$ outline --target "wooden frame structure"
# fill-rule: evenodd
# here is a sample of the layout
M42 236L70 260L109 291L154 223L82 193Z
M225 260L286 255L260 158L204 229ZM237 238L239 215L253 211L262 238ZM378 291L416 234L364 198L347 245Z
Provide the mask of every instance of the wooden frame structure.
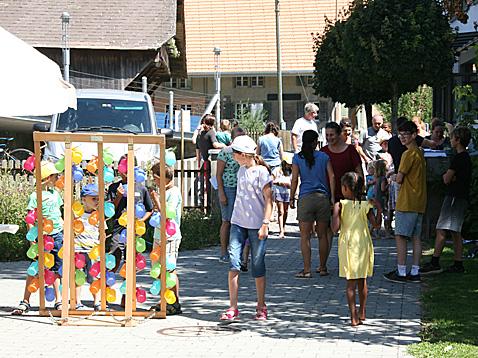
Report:
M40 141L65 142L64 227L62 293L62 310L46 310L45 305L44 254L44 246L41 227L43 222L42 207L42 199L41 170L35 170L36 181L38 237L38 265L40 305L39 312L40 316L50 316L61 317L60 325L75 325L74 321L68 318L75 316L91 316L91 311L75 310L76 302L74 252L73 214L72 210L73 196L72 167L72 142L82 142L97 143L98 153L98 174L99 202L98 208L100 241L101 310L94 314L95 319L101 317L106 319L96 320L101 324L118 324L124 326L131 326L135 325L134 317L166 318L166 302L164 295L166 288L166 215L161 215L161 230L160 257L161 271L160 275L161 283L161 301L160 310L152 313L147 311L137 311L136 307L135 226L134 228L135 211L134 195L127 195L127 235L126 258L126 293L124 311L106 311L106 265L105 258L106 244L104 209L104 197L105 189L103 167L103 143L119 143L128 144L128 158L134 158L134 144L151 144L160 146L160 171L162 179L166 177L165 166L165 145L166 141L164 135L143 135L121 134L87 133L55 133L33 132L36 169L41 167L41 156ZM164 180L160 186L160 213L166 213L165 190ZM134 184L134 160L128 160L127 182ZM122 320L107 320L115 316L124 316Z

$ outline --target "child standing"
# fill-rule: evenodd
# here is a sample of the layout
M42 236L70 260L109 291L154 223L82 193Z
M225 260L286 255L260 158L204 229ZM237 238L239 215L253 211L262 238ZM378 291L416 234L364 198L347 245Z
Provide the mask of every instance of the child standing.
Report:
M84 228L83 232L75 236L75 252L83 254L85 256L86 264L83 268L87 276L87 282L91 284L95 280L89 273L92 263L88 254L93 247L100 244L99 235L99 230L96 222L94 225L90 221L91 214L98 208L98 185L90 183L84 186L81 190L80 196L84 210L84 214L80 218ZM81 296L82 286L76 286L76 293L77 300L76 309L79 310L83 310L88 308L81 302ZM98 312L101 308L98 294L93 294L94 310Z
M370 161L367 165L366 186L366 196L367 200L372 200L374 197L375 176L375 174L374 162Z
M231 144L232 139L231 138L231 128L230 121L226 119L220 121L220 131L216 133L216 137L218 142L222 143L227 146Z
M61 208L63 201L60 194L55 188L55 183L58 178L58 171L53 163L46 161L41 161L41 167L42 189L42 210L43 218L53 221L53 230L49 235L54 239L54 247L51 251L54 257L54 265L49 269L57 275L53 284L55 292L55 300L54 309L61 310L61 297L59 289L60 283L60 276L58 272L62 262L57 253L63 245L63 222ZM31 294L27 287L35 280L33 276L28 275L26 280L23 300L20 303L12 312L13 315L20 315L28 312L31 308L29 301ZM37 198L36 191L30 195L27 207L28 212L37 208ZM27 229L30 230L33 225L27 224ZM35 244L35 241L30 244Z
M368 227L367 218L374 227L380 227L381 221L381 208L377 205L377 211L374 215L373 206L370 201L362 201L361 198L363 187L363 178L354 172L348 172L341 178L342 193L345 199L335 204L333 214L332 230L336 233L340 229L338 246L339 264L339 276L347 279L346 295L350 312L352 326L356 326L362 323L366 315L366 303L368 292L366 278L373 275L374 254L373 245ZM358 285L360 307L358 313L356 306L356 291Z
M174 168L166 165L165 178L162 179L160 173L160 163L155 163L152 168L154 182L158 187L163 179L166 192L166 205L169 211L174 212L174 218L167 219L174 223L176 229L175 233L167 237L166 249L167 261L171 267L168 270L170 274L174 274L176 282L175 286L171 289L174 293L177 301L172 304L167 304L167 315L181 314L182 312L179 300L179 281L176 266L179 248L182 236L180 231L182 207L182 197L180 189L174 185ZM161 235L161 228L155 227L153 237L154 239L153 250L160 245ZM151 196L156 208L160 211L160 200L159 195L156 191L151 190Z
M290 199L291 178L292 170L292 155L288 155L291 153L283 153L283 160L280 167L276 167L272 172L274 178L273 183L273 195L278 211L278 220L280 232L279 233L279 239L283 239L285 234L285 227L287 219Z
M470 187L472 176L472 164L470 156L466 149L471 139L471 133L468 127L458 127L451 133L451 144L457 153L451 162L450 167L443 176L443 181L447 188L447 192L443 202L436 228L436 236L434 252L431 261L419 270L423 275L442 272L439 260L444 247L446 235L446 231L450 232L453 239L454 249L454 264L447 269L446 272L453 273L464 273L463 260L463 246L461 230L468 204Z
M374 199L376 199L378 206L379 204L382 214L386 205L387 199L388 181L386 177L387 171L387 165L385 160L380 159L374 162L374 173L375 171L374 178ZM381 231L379 227L378 229L374 231L376 235L375 238L381 238ZM383 237L387 236L385 232Z
M228 276L230 307L221 315L220 320L234 321L239 315L238 306L238 298L239 276L243 244L247 238L250 242L251 252L251 273L255 279L257 295L256 320L267 320L267 310L265 302L266 272L265 261L266 245L269 221L272 209L272 193L271 186L272 178L267 167L261 158L256 155L256 144L252 138L244 135L236 138L232 144L233 156L240 166L237 176L238 180L236 199L231 220L231 228L229 248L230 264L230 270Z

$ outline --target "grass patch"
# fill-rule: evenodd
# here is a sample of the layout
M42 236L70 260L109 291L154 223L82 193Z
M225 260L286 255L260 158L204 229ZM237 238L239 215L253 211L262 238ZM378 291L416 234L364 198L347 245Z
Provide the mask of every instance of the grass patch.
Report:
M422 343L414 344L409 347L408 352L416 357L422 358L435 357L478 357L478 310L477 306L478 292L478 259L464 260L465 274L449 274L445 273L424 277L424 289L422 295L423 316L422 321L424 325L421 333ZM440 264L444 269L453 263L453 251L446 247L440 260ZM429 262L432 252L430 251L428 256L424 256L424 262Z

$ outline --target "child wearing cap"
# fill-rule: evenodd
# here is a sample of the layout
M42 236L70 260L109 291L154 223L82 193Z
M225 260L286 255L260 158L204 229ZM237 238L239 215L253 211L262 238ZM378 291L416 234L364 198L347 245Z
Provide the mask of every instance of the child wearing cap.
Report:
M94 279L89 273L92 263L88 254L93 247L100 244L99 235L98 220L93 220L91 216L98 206L98 188L97 184L90 183L83 187L80 194L82 203L84 210L84 214L78 219L82 222L84 229L81 233L75 236L75 253L80 253L84 255L86 264L83 269L87 276L87 282L91 284ZM77 300L76 309L79 310L83 310L87 308L81 301L81 296L82 286L76 286L76 293ZM100 310L101 306L99 302L99 295L93 293L94 309L96 311Z
M59 285L60 287L60 279L59 270L62 264L62 259L59 258L58 253L63 244L63 222L61 210L63 203L61 195L55 188L55 183L58 177L58 171L53 163L46 161L41 161L41 167L42 189L42 208L43 220L48 219L52 221L53 225L53 230L48 235L52 237L54 241L54 247L51 251L54 257L54 265L49 269L56 274L55 280L53 285L55 292L55 301L54 308L60 311L61 307ZM33 281L35 277L28 275L26 281L23 300L19 304L12 312L13 315L20 315L28 312L31 308L29 301L30 301L31 292L27 289ZM34 192L30 195L26 210L31 211L37 209L37 193ZM27 229L29 230L35 225L27 224ZM36 241L31 242L31 246L38 241L38 236Z
M251 274L255 278L257 298L255 320L267 320L267 310L265 302L266 272L265 261L266 245L269 221L272 211L272 191L271 186L272 178L268 168L260 156L256 155L256 142L248 136L244 135L234 139L232 146L234 160L240 165L237 175L237 194L231 219L230 241L229 245L230 267L228 275L228 282L230 302L230 307L221 315L220 320L233 321L238 317L238 291L242 252L244 242L249 239L251 251Z
M292 170L292 153L288 153L284 152L282 159L281 166L275 168L272 172L273 178L274 176L272 191L273 189L273 196L277 206L278 212L278 220L280 232L279 233L279 239L283 239L285 234L285 227L287 219L290 199L291 178Z

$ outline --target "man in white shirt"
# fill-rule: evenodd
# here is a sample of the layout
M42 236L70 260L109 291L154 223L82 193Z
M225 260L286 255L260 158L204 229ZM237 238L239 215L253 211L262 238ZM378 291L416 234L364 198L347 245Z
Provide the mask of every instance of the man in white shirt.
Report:
M295 153L300 152L302 145L302 137L303 133L307 130L313 130L318 133L318 128L315 119L318 114L319 108L316 104L312 103L307 103L304 108L304 116L296 120L292 129L291 134L292 147L293 147Z
M368 128L366 132L362 133L360 142L363 150L366 156L366 161L367 163L378 159L378 154L381 149L380 142L381 138L389 139L390 135L386 131L381 128L383 124L383 116L379 115L374 115L372 118L372 126Z

